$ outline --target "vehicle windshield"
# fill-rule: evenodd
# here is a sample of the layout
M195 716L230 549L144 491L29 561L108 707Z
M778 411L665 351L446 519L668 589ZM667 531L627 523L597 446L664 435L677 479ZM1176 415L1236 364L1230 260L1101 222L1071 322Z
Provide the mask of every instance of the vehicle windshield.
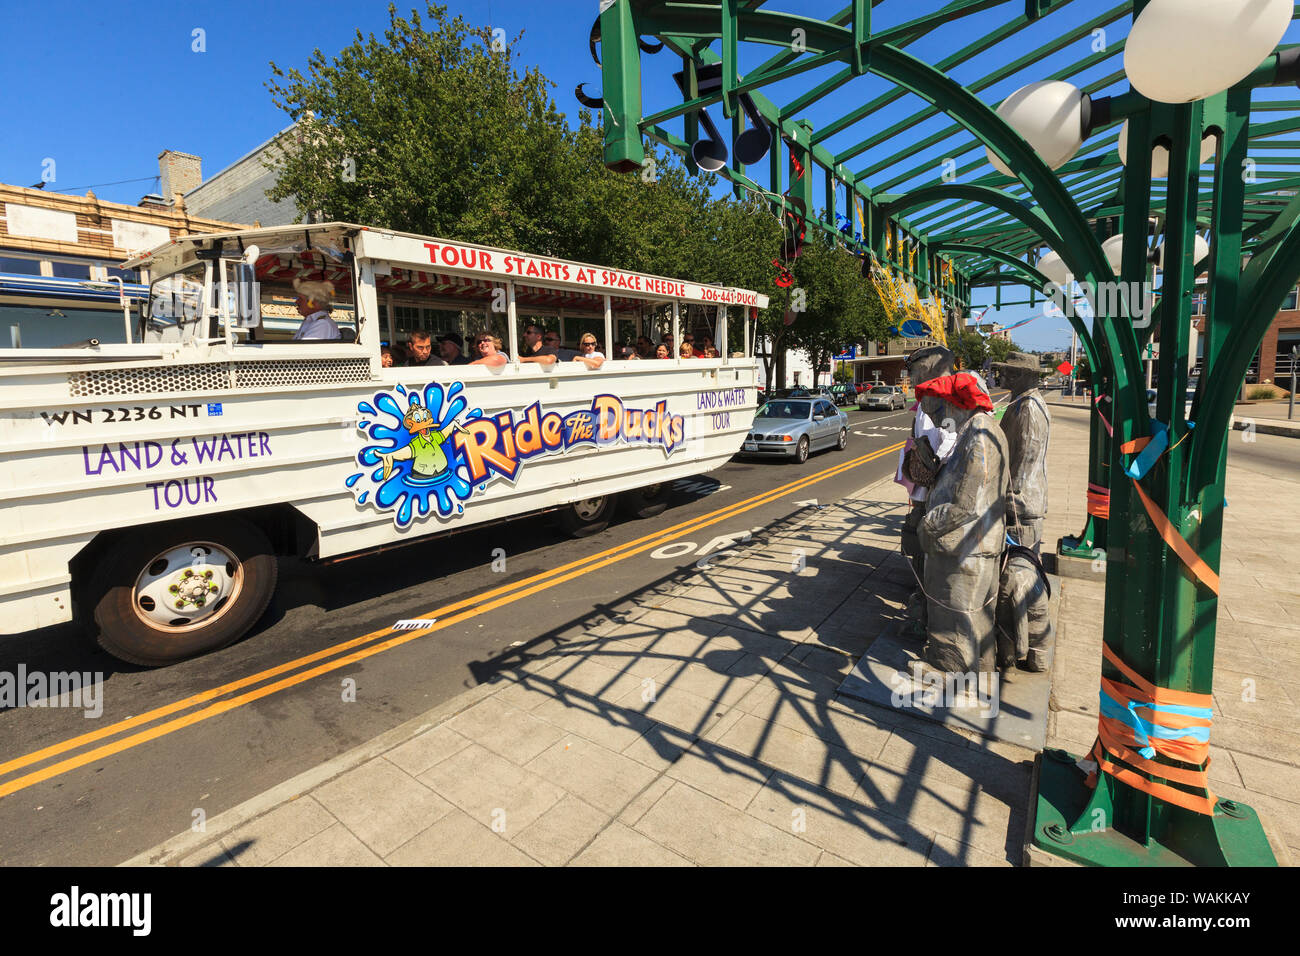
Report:
M893 389L889 386L876 386L871 389L871 393L876 394L890 394Z
M194 328L203 311L203 295L205 272L205 263L197 262L185 269L155 280L150 287L150 304L147 323L144 330L145 341L179 341L187 330Z
M755 418L782 419L807 419L810 413L810 403L805 401L780 401L767 403L757 414Z

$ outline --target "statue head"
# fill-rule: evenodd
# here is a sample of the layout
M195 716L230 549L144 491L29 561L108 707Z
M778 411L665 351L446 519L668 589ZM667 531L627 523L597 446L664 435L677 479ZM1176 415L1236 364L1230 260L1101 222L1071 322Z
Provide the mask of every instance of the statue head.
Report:
M942 346L930 346L912 352L907 358L905 365L913 388L920 383L954 373L954 353Z
M945 431L956 432L975 415L991 408L991 400L982 379L972 373L963 372L948 376L941 376L928 391L935 393L919 395L920 407L931 420Z
M1034 356L1019 352L1010 352L1004 362L993 363L993 368L997 373L1001 383L1011 391L1013 398L1038 386L1040 379L1039 363Z

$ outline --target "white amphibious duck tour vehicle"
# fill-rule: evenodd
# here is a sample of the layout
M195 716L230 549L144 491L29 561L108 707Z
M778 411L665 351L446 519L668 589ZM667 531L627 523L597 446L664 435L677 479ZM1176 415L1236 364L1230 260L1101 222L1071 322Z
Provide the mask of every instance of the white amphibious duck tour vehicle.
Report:
M557 510L566 529L579 534L604 528L618 499L643 517L662 511L668 482L719 467L738 451L755 411L754 310L768 305L762 294L338 223L183 237L127 263L150 273L150 297L131 342L44 350L0 348L0 465L4 518L0 539L0 619L9 634L72 619L75 606L109 652L132 662L156 666L228 645L260 618L275 587L277 553L325 559L543 510ZM615 342L691 332L713 336L722 358L639 361L520 363L520 331L527 322L558 330L566 347L590 333L612 358ZM404 341L415 330L452 339L490 330L503 341L507 364L385 368L380 344ZM337 340L292 340L303 319L293 306L295 282L331 283Z

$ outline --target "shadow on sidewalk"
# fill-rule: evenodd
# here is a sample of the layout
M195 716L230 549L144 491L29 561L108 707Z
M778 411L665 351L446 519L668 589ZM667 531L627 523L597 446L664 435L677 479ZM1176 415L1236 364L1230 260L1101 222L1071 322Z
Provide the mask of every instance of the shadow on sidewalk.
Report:
M900 621L914 578L898 550L901 505L852 499L825 510L795 512L742 544L666 575L613 605L593 605L592 613L504 653L470 665L476 681L512 683L509 700L537 709L543 700L563 702L561 725L580 736L607 728L641 734L637 743L652 750L670 776L699 787L783 828L801 807L820 821L819 833L837 824L845 847L861 836L869 845L857 852L825 847L856 862L889 863L891 843L945 866L1020 860L1032 753L961 734L898 709L883 708L837 695L838 686L861 654L891 622Z

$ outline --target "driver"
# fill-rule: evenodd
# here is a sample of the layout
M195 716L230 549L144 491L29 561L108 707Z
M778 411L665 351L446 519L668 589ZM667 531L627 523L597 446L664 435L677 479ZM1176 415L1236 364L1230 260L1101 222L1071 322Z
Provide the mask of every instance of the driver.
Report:
M334 292L334 285L327 281L303 281L295 279L293 285L298 294L296 304L297 311L304 317L302 324L293 337L294 341L313 340L341 340L341 333L338 326L330 317L329 311Z

